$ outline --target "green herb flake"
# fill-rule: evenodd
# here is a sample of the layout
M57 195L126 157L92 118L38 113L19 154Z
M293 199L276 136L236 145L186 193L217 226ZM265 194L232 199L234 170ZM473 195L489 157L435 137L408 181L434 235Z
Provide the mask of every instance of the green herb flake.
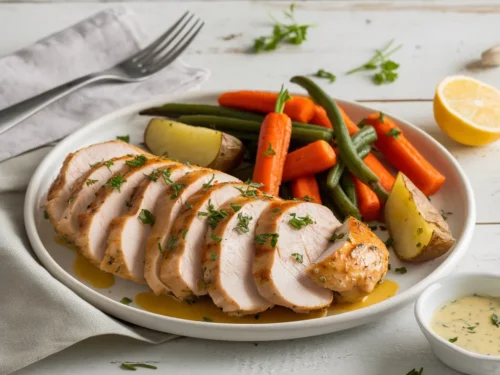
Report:
M210 236L210 238L216 243L218 243L222 241L222 238L217 236L213 233Z
M452 212L445 212L444 210L440 210L441 215L445 221L446 220L447 220L449 216L453 214Z
M235 228L233 229L236 231L240 234L247 233L249 232L249 223L251 222L252 218L252 217L243 213L239 213L237 217L238 218L238 222Z
M413 369L405 375L422 375L423 373L423 368L420 368L420 370Z
M336 76L330 72L327 71L323 69L319 69L314 75L315 77L327 79L332 83L335 82L336 78Z
M233 212L238 212L241 208L242 207L233 203L230 203L231 208L235 211Z
M370 230L373 230L371 231L377 230L378 226L376 225L370 225L368 226Z
M188 233L188 229L185 229L182 233L182 239L185 239Z
M192 209L192 205L187 202L185 202L185 205L189 211L190 210Z
M496 326L498 329L500 326L500 322L499 318L496 314L492 314L491 316L491 320L492 324Z
M323 283L327 282L326 281L326 277L322 276L320 278L319 276L319 281Z
M127 143L131 142L130 141L130 136L128 135L124 135L126 136L117 136L116 139L119 140L123 141Z
M179 184L177 183L173 183L169 186L171 186L174 192L173 193L170 197L170 199L174 199L178 197L181 190L184 188L185 184L183 183Z
M278 208L275 208L271 211L274 213L279 213L282 211Z
M268 144L268 148L263 154L267 156L272 156L276 155L276 153L273 149L272 147L272 143L270 141Z
M86 186L90 186L99 182L98 180L92 179L87 179L86 182Z
M394 241L392 237L390 237L385 241L384 242L384 243L386 246L388 248L392 247L393 243L393 241Z
M45 209L43 212L44 219L49 219L49 215L47 211Z
M106 166L107 169L108 167L108 170L111 170L111 166L115 165L113 164L115 163L111 160L109 160L102 163Z
M263 183L255 182L250 179L247 179L244 183L249 186L257 189L263 186L265 185Z
M450 338L448 341L451 343L455 343L458 339L458 337L453 337L455 338Z
M313 224L315 223L308 214L306 216L300 217L296 217L296 213L293 213L289 215L292 217L288 222L290 225L299 230L308 225Z
M205 212L199 211L197 215L200 216L208 216L207 220L209 225L214 230L218 223L229 215L229 213L225 210L224 209L216 210L215 209L210 199L209 198L208 205L208 212Z
M338 239L340 239L344 238L346 233L335 233L329 238L329 242L334 242Z
M135 168L137 168L145 165L148 160L146 156L144 155L138 155L132 160L127 160L125 163L129 166Z
M129 201L125 201L124 203L126 207L131 208L132 207L132 203Z
M147 225L148 224L154 225L155 223L155 217L150 211L146 209L142 209L139 215L138 214L138 218L142 223Z
M128 305L133 302L130 298L126 297L123 297L120 302L123 304Z
M202 185L203 190L204 189L207 189L213 186L212 183L214 181L215 175L216 174L212 174L212 176L210 180L206 183Z
M96 167L102 163L103 163L103 161L99 161L92 164L89 164L89 165L91 168L95 168Z
M272 239L271 240L270 243L272 248L273 248L277 245L277 241L279 237L279 234L277 233L263 233L265 234L260 234L255 237L255 242L259 244L265 244L268 238Z
M303 255L299 253L292 253L291 256L295 261L299 263L303 263Z
M123 176L122 174L118 174L114 176L106 183L105 187L106 185L108 188L115 189L119 192L121 192L121 187L124 183L128 182L127 181Z
M405 274L407 273L407 271L406 267L399 267L401 268L396 268L395 271L396 273Z
M155 169L148 175L145 176L150 180L154 182L157 182L159 173L160 173L158 169Z
M235 187L241 194L242 197L258 197L258 190L254 189L251 189L249 186L245 191L243 188Z
M127 370L135 371L137 370L136 368L138 367L152 369L156 370L157 368L157 367L152 365L141 363L122 363L121 366L121 368Z
M213 320L212 319L207 317L203 317L203 321L206 322L213 322Z
M214 253L211 253L210 256L211 260L214 261L218 259L218 254Z
M396 139L398 140L400 139L399 136L401 133L401 131L400 130L396 128L393 128L387 132L386 135Z
M157 243L159 252L163 254L164 253L164 249L162 248L161 243L157 242L159 243Z
M420 248L422 245L419 241L416 245L416 247Z
M177 241L177 237L173 236L171 236L166 246L167 250L172 250L174 247Z

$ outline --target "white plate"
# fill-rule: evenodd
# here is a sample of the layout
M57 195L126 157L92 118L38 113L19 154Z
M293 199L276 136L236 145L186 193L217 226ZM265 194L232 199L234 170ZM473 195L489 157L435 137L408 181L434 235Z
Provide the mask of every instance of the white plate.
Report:
M134 305L126 306L119 302L123 296L134 296L148 288L118 278L110 289L96 289L77 279L72 270L74 254L54 242L55 233L49 222L43 218L43 206L49 186L56 177L66 155L82 147L108 140L115 139L117 135L130 134L132 143L141 143L147 119L136 114L142 109L171 101L190 103L215 104L218 93L193 93L182 96L161 98L131 106L108 115L91 123L62 141L39 165L28 187L25 203L25 225L33 249L45 267L59 280L90 303L105 312L123 320L145 327L161 331L200 338L241 341L257 341L299 338L333 332L361 325L378 318L413 301L422 290L437 279L449 273L464 255L471 239L475 222L475 205L472 190L466 177L457 162L444 148L428 135L412 125L391 115L418 150L446 176L446 182L438 194L432 198L432 203L443 210L453 212L448 221L457 242L447 255L436 260L416 265L404 264L409 272L401 276L393 271L401 265L393 254L390 260L392 268L387 277L398 283L400 288L397 295L387 300L360 310L322 318L293 322L266 324L232 324L199 322L167 317L145 311ZM357 103L337 100L355 122L376 110Z

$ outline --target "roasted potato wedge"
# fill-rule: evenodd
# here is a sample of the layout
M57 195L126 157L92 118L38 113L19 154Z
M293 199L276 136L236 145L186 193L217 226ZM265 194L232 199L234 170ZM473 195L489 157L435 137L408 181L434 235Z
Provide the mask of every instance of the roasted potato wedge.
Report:
M231 170L238 166L243 160L244 146L240 140L230 135L211 129L192 126L166 119L152 119L145 130L144 141L146 145L153 154L161 156L167 156L185 163L188 162L198 166L211 168L226 172Z
M434 259L446 253L453 245L455 241L446 222L437 210L426 197L401 171L397 177L385 207L385 217L388 230L393 240L393 248L396 254L400 259L411 262L420 262Z

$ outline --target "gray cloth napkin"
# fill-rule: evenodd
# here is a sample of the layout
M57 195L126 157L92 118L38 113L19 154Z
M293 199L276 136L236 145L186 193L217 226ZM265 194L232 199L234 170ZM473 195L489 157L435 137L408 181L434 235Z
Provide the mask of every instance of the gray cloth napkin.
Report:
M0 58L0 110L28 98L87 74L105 69L130 56L147 42L145 34L141 30L134 14L124 6L103 11L71 27L43 39L34 44L15 53ZM81 90L53 104L0 136L0 161L7 159L64 137L90 121L121 107L162 94L171 93L192 88L208 78L208 71L187 66L177 61L151 79L137 84L98 84Z
M38 261L31 250L23 224L23 192L0 193L0 375L7 374L70 346L89 337L108 334L119 334L152 343L158 343L176 337L123 323L103 313L82 299L50 275ZM137 50L144 39L132 14L123 7L102 12L68 29L47 38L12 55L0 58L0 107L13 103L79 76L111 65ZM41 112L0 137L0 160L8 158L30 149L64 137L89 121L122 106L157 95L193 88L209 76L207 70L190 68L178 61L151 80L139 84L96 86L81 91ZM8 184L9 178L32 170L34 158L25 156L36 155L38 151L5 162L8 168L3 168L10 176L4 176L3 183ZM22 180L14 182L15 188L4 187L3 191L12 191L24 184ZM18 164L25 159L26 166Z

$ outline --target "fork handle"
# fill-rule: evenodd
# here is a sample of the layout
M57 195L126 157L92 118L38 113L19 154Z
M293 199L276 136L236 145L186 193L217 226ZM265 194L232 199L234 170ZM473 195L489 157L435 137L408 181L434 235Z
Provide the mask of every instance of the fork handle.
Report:
M69 94L83 87L100 80L110 78L102 75L89 74L54 88L50 90L9 107L0 111L0 135L26 119L30 117L42 109Z

